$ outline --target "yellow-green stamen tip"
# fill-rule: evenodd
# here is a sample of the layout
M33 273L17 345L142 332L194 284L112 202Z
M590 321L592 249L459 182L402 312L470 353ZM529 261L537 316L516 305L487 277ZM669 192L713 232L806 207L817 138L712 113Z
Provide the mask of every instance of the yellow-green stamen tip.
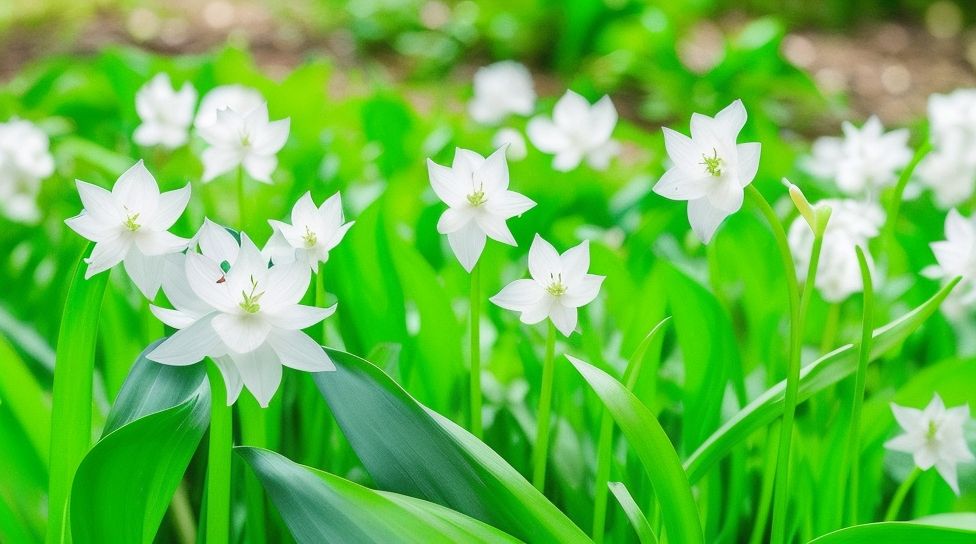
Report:
M138 220L140 213L133 214L129 214L123 224L127 230L134 232L138 230L141 225L135 222Z
M305 243L306 248L310 248L314 247L317 243L317 236L314 232L313 233L307 225L306 227L306 231L304 235L303 234L303 239Z
M710 157L704 154L702 156L703 159L701 163L705 168L708 174L717 177L722 174L721 167L722 159L718 157L717 150L713 149L713 155Z
M487 199L484 191L480 190L466 196L470 205L476 207L481 205L485 203Z
M245 291L242 291L242 296L243 300L239 305L245 312L253 314L260 311L260 306L259 301L265 292L256 293L257 287L257 283L252 275L251 280L252 288L250 294Z
M552 296L557 297L564 295L568 289L563 283L560 275L556 276L555 277L551 276L552 281L546 288L547 293Z

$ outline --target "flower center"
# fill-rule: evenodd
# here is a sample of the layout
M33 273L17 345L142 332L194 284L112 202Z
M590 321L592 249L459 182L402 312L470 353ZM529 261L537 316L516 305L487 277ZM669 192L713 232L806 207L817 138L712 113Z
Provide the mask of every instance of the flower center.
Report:
M477 207L483 205L487 201L486 194L484 190L483 183L479 183L474 191L467 195L467 200L472 207ZM472 187L475 184L474 173L472 172L471 177Z
M936 438L938 432L938 428L937 424L933 421L929 421L926 435L926 439L930 442L934 442Z
M722 160L717 154L717 150L713 148L713 155L710 157L704 154L702 156L703 160L699 163L704 166L707 173L716 177L721 176L722 172L721 168Z
M264 294L264 292L257 292L258 283L252 275L250 279L252 287L250 293L242 290L242 295L243 301L238 305L246 312L252 314L257 313L260 309L259 301Z
M132 232L137 231L141 225L136 222L138 220L140 213L135 213L133 214L128 214L123 224L126 229Z
M310 248L314 247L317 243L317 235L306 225L305 233L303 236L304 243L306 248Z
M556 275L550 274L550 282L545 291L550 295L555 297L559 297L563 295L567 292L568 288L562 281L561 273Z

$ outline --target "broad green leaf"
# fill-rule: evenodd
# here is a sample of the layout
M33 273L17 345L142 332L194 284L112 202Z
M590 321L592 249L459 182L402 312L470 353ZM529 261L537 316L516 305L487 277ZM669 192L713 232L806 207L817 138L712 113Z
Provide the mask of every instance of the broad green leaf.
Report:
M622 482L609 482L608 486L630 522L639 539L642 544L657 544L658 540L646 518L625 486Z
M813 540L810 544L864 544L868 543L905 544L936 543L941 544L970 544L976 541L976 525L973 514L946 514L905 522L886 522L863 524L834 531Z
M519 541L495 528L437 504L401 495L374 491L334 475L297 464L274 452L260 448L238 447L236 451L254 470L298 544L318 544L324 542L373 542L378 544L395 543L511 542Z
M0 373L3 377L0 381L0 398L14 415L40 458L45 463L49 462L51 408L45 392L34 378L29 369L10 343L0 333Z
M679 457L666 433L652 413L622 384L601 370L581 360L568 356L569 360L601 399L641 461L657 496L660 500L662 517L670 540L687 544L704 542L701 523L688 479L682 469Z
M337 367L337 371L315 374L315 381L328 402L342 430L377 486L382 489L434 502L490 524L518 538L532 542L588 542L582 531L494 451L452 422L420 404L373 364L348 353L329 349L329 353Z
M770 423L781 415L784 403L785 381L781 381L758 397L728 420L699 447L685 462L688 478L694 484L735 446L761 427ZM848 344L831 352L802 368L798 401L805 401L814 394L840 381L854 372L857 365L857 351L854 345ZM954 279L923 304L896 320L874 331L871 354L872 361L897 346L922 325L936 310L958 281Z
M151 362L144 357L156 344L152 344L137 360L109 416L105 435L91 450L79 466L72 488L70 519L73 540L77 543L151 543L181 479L209 424L210 392L203 365L172 367Z

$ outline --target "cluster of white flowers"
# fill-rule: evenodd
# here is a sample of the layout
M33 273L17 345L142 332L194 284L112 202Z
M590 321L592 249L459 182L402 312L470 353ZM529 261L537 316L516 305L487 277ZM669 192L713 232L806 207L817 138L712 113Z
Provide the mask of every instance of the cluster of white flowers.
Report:
M960 89L948 94L932 94L928 101L929 135L933 150L919 165L916 174L921 183L932 191L936 204L944 209L959 205L971 198L976 188L976 89Z
M45 133L29 121L18 119L12 119L5 123L0 123L0 213L14 221L26 223L36 223L40 218L40 211L37 205L37 199L42 181L54 173L54 161L49 150L49 140Z
M814 142L811 156L806 159L805 166L808 171L818 177L835 181L839 190L848 196L857 197L876 197L880 190L895 183L899 172L913 158L908 143L909 133L907 129L898 129L886 133L880 120L875 116L871 116L860 129L845 121L842 126L844 137L823 137Z

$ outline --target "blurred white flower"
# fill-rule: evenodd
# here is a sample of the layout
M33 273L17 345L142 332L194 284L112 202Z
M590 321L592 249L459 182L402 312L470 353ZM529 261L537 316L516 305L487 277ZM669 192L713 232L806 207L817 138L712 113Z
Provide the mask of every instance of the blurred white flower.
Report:
M240 85L223 85L215 88L208 92L202 99L193 124L199 130L217 123L217 111L224 109L230 109L242 115L247 114L265 103L264 98L257 90Z
M930 138L937 147L941 146L943 138L951 136L964 135L973 143L972 138L976 137L976 89L959 89L947 94L933 94L929 96L927 108L929 121Z
M562 334L569 336L576 328L578 317L577 309L589 303L595 299L605 277L587 273L589 268L589 242L585 241L560 255L551 245L537 234L529 250L528 263L531 279L514 280L489 300L497 306L521 313L520 320L528 325L538 323L548 317Z
M959 492L957 465L976 460L965 441L964 426L968 421L970 412L968 404L947 409L939 395L935 394L926 408L922 410L902 406L892 403L891 408L896 420L904 432L885 443L886 449L912 454L916 466L923 471L935 467L937 471L958 496Z
M474 95L468 106L469 113L474 120L483 124L497 124L510 114L529 115L533 113L536 98L531 74L524 65L513 61L502 61L478 69L474 76Z
M40 217L40 211L37 206L36 199L40 191L40 182L54 172L54 161L49 150L49 141L46 134L29 121L17 119L12 119L5 123L0 123L0 213L13 220L28 223L35 223Z
M216 260L231 255L232 251L212 257L192 251L185 255L185 278L197 308L191 311L187 300L181 299L179 311L193 320L168 319L170 326L182 325L176 333L153 350L147 358L160 363L179 366L197 363L205 357L211 357L221 370L227 385L228 405L235 401L243 385L251 392L262 407L266 408L280 385L283 365L303 371L316 372L334 370L335 366L321 347L301 330L318 323L335 312L336 307L320 308L298 304L310 284L310 272L307 266L297 262L269 267L266 259L246 234L242 234L240 248L232 262ZM221 246L226 245L226 237L213 230L214 241L224 238ZM199 240L203 251L207 251L202 235ZM165 312L155 311L157 316L170 318Z
M210 146L203 153L202 158L204 165L203 181L208 182L221 175L241 166L254 179L267 184L271 183L271 174L277 166L277 153L284 145L288 137L290 122L289 118L269 122L267 105L263 103L246 114L227 108L218 111L216 123L199 129L199 133Z
M708 243L723 220L740 209L744 198L744 188L752 182L758 170L761 147L759 143L735 143L748 115L740 99L736 100L713 117L695 113L691 119L691 138L668 128L663 128L666 148L673 165L654 186L654 192L669 199L688 201L688 218L694 232L703 243Z
M843 138L827 137L818 139L813 146L813 154L805 162L806 169L816 176L835 180L838 187L844 193L852 196L867 195L876 195L879 190L896 182L898 172L912 159L912 152L908 145L909 131L905 129L894 130L886 133L880 120L875 116L871 116L860 129L848 122L842 123Z
M190 184L180 189L161 193L155 180L140 160L119 177L111 192L98 186L76 179L77 186L84 209L79 215L64 221L68 226L95 244L87 263L86 278L113 267L121 261L129 277L149 300L154 299L160 287L166 255L183 251L190 241L167 232L186 209L190 194Z
M447 235L451 248L463 267L469 272L474 268L484 248L487 237L512 246L518 245L505 222L512 217L518 216L535 206L535 202L520 194L509 190L509 175L504 148L497 150L486 159L477 153L469 150L457 148L451 168L439 165L428 159L427 163L431 186L439 198L450 207L439 218L437 232Z
M276 265L298 261L309 267L312 272L317 271L319 263L327 262L331 250L337 246L354 222L345 222L342 208L341 195L337 193L325 201L320 207L316 207L312 199L310 192L306 192L295 204L291 213L291 224L275 220L268 220L274 232L263 251Z
M586 99L573 91L568 90L555 105L551 119L543 116L538 116L531 119L527 127L527 133L534 146L545 153L554 154L553 168L559 171L569 171L575 169L584 158L591 167L597 170L605 170L611 159L619 153L620 149L619 143L610 138L619 117L609 96L605 96L591 106Z
M521 133L517 130L512 128L502 128L493 136L492 145L495 149L508 146L506 152L507 158L514 161L518 161L524 159L527 155L527 149L525 140Z
M147 147L157 145L170 149L176 148L185 144L189 137L189 129L192 122L197 96L196 90L189 82L185 82L178 92L172 85L168 74L160 73L139 89L136 95L136 110L142 122L135 130L133 138L137 144Z
M831 214L824 233L820 258L818 265L815 285L827 302L841 302L850 295L863 289L861 274L855 247L867 245L868 241L879 234L885 215L881 207L874 203L851 200L829 199L817 202L816 208L830 206ZM814 235L805 218L797 217L789 228L788 239L800 281L805 281ZM870 253L865 252L869 267L873 268Z
M939 146L927 155L918 166L915 174L924 186L932 190L936 205L944 210L964 203L971 198L976 187L976 148L972 145L975 141L968 141L960 133L940 138Z
M976 217L964 218L956 209L951 209L947 215L945 222L945 240L931 243L930 246L938 262L923 269L922 274L926 277L948 281L956 277L962 277L961 281L941 306L941 310L949 317L953 319L961 318L976 305Z

